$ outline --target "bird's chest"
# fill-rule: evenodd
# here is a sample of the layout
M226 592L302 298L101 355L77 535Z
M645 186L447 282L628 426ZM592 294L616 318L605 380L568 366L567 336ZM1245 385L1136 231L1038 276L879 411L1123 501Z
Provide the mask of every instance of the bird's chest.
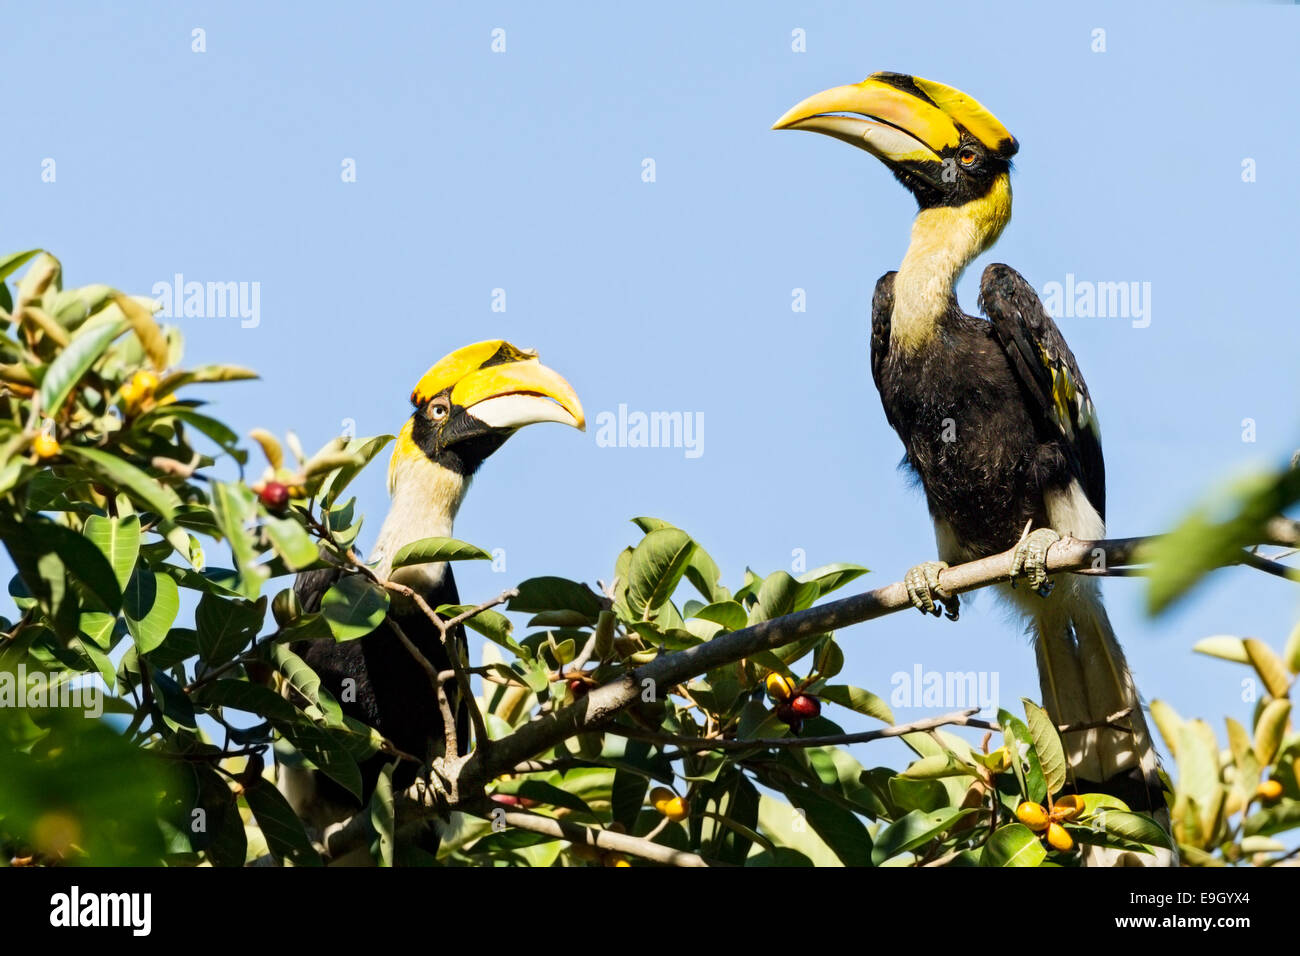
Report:
M987 335L940 332L927 347L910 352L888 347L876 357L877 381L887 416L905 445L907 464L916 472L926 492L932 514L953 524L962 538L990 542L1004 538L1017 523L1021 527L1036 504L1027 500L1026 487L1037 453L1037 441L1009 366L997 345Z

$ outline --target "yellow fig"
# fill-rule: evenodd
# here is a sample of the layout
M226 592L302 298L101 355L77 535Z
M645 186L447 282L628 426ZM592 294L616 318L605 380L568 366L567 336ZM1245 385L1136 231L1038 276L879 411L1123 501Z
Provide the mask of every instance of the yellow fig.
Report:
M1042 805L1035 802L1026 801L1017 806L1016 815L1018 820L1036 832L1040 832L1048 827L1050 821L1047 811Z
M1077 796L1070 793L1057 799L1050 812L1050 818L1052 822L1067 822L1077 818L1084 808L1083 801Z
M1048 826L1047 833L1047 841L1054 848L1060 851L1068 851L1072 849L1074 845L1073 839L1066 829L1058 823L1053 822Z
M122 387L121 396L129 410L135 410L152 398L159 381L157 375L150 371L144 370L135 373L129 381Z
M61 447L56 439L49 433L42 431L33 439L32 448L38 459L46 459L54 457L61 453Z
M607 867L631 867L631 863L624 854L617 852L612 852L605 855L603 865Z
M788 699L794 693L795 687L791 680L778 672L771 672L766 679L766 691L769 697L775 700L782 701Z
M657 787L650 793L650 799L653 806L661 815L672 821L677 822L686 818L689 814L686 802L666 787Z
M1283 786L1281 782L1275 779L1261 781L1257 789L1257 796L1266 801L1274 801L1281 797L1283 793Z

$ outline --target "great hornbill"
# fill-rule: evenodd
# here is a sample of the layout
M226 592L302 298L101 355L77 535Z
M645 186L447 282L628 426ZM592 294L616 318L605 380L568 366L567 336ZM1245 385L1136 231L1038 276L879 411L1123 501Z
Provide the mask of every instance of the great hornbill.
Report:
M539 362L535 353L496 339L466 346L439 360L418 382L410 396L414 409L396 438L387 477L391 504L371 557L376 575L410 587L432 608L460 602L452 571L446 563L417 564L392 570L393 558L403 545L426 537L450 537L456 514L476 470L520 427L541 422L556 422L584 429L583 411L575 391L560 375ZM343 643L321 640L299 642L291 647L311 667L345 713L376 729L402 752L426 760L443 752L445 740L440 705L427 675L388 623L392 620L440 673L452 665L435 626L415 603L394 592L388 618L370 635ZM298 815L320 831L354 814L371 797L381 770L394 758L380 752L362 762L362 803L322 772L282 765L279 785ZM299 574L294 586L305 611L315 611L342 571L326 569ZM418 765L402 759L393 773L394 788L405 788L415 781ZM462 700L456 708L458 750L468 752L468 712ZM467 650L463 627L450 636L462 658Z
M921 479L934 525L940 561L919 565L907 574L908 591L918 609L938 615L940 603L955 620L959 600L938 590L939 573L950 562L960 562L1016 548L1013 577L1005 591L1028 620L1035 645L1043 702L1058 725L1090 725L1063 733L1072 784L1079 792L1103 790L1139 809L1166 813L1156 756L1134 683L1093 580L1070 575L1053 590L1043 565L1048 547L1062 535L1104 538L1105 479L1099 427L1093 404L1073 354L1029 283L1008 265L992 264L983 272L979 304L989 320L964 314L955 299L954 284L970 262L998 239L1011 216L1010 161L1019 145L999 120L967 93L918 77L881 71L860 83L825 90L793 106L772 128L823 132L880 158L920 205L902 265L877 281L872 306L871 369L888 420L906 447L905 461ZM1139 864L1153 857L1128 854L1119 862ZM1022 575L1033 590L1013 589ZM1092 862L1116 862L1095 854Z

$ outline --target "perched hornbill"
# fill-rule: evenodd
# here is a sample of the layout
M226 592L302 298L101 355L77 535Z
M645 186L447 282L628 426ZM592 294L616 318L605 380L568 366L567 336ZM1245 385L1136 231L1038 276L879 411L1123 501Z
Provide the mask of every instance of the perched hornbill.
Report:
M937 599L955 620L958 597L939 592L937 577L945 566L1017 547L1014 577L1025 577L1033 591L1004 589L1031 623L1045 707L1059 725L1093 724L1063 735L1073 786L1080 792L1104 790L1143 810L1165 812L1156 757L1136 689L1094 581L1069 575L1053 590L1044 569L1046 550L1062 534L1091 539L1104 538L1105 476L1097 416L1076 360L1027 280L1004 264L990 265L982 275L980 303L988 321L964 314L956 301L954 285L970 261L996 241L1011 217L1010 161L1019 145L1002 124L973 98L941 83L885 71L862 82L820 92L790 109L773 128L821 132L863 149L882 160L920 204L901 267L877 282L872 306L871 367L885 412L926 492L941 561L923 564L907 573L908 591L918 609L938 615ZM1152 856L1128 854L1123 863L1151 862Z
M411 565L392 571L392 559L403 545L427 537L451 537L454 518L475 472L519 427L541 422L557 422L584 429L582 405L570 384L528 352L498 339L466 346L441 359L417 383L410 397L415 409L397 435L388 472L391 505L371 557L377 574L412 588L433 608L460 603L451 568L445 563ZM428 676L385 620L373 633L352 642L304 641L293 646L349 715L376 729L402 751L426 761L444 750L443 718ZM320 772L281 766L280 786L298 815L321 831L355 813L362 805L346 790ZM435 626L414 603L394 593L389 615L439 672L451 666ZM304 609L313 612L342 572L328 569L301 573L294 585ZM382 768L394 758L379 752L362 762L363 801L369 801ZM403 759L394 770L394 788L405 788L415 781L418 765ZM469 729L464 702L457 709L457 744L462 753L468 751ZM453 637L462 658L466 651L464 630L458 626ZM348 679L353 693L343 693Z

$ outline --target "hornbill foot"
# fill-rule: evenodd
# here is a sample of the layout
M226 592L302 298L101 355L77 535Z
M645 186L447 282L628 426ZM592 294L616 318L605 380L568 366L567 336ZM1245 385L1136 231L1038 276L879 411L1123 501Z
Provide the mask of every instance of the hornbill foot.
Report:
M957 620L959 615L959 599L957 595L945 595L941 593L939 583L939 573L950 566L945 562L938 561L924 563L910 568L903 579L912 605L924 613L940 616L940 604L946 617L951 620Z
M1025 535L1016 546L1013 556L1010 578L1013 588L1017 578L1023 575L1027 580L1031 588L1044 598L1050 595L1054 585L1048 578L1046 567L1046 560L1048 549L1062 537L1051 528L1040 528Z

